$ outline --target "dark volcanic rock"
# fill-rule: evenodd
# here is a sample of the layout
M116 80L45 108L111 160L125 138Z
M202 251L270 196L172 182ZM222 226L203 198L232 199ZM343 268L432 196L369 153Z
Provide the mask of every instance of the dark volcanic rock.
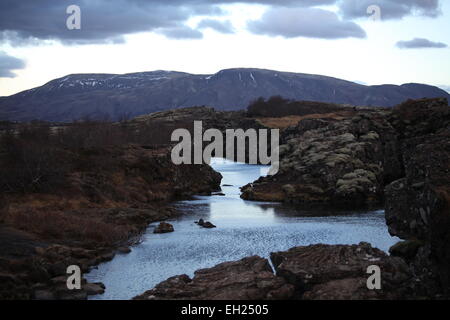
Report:
M202 219L201 218L198 222L194 222L196 223L200 226L204 228L216 228L216 226L210 222L209 221L205 221Z
M274 275L267 260L256 256L252 256L239 261L222 263L212 268L199 270L195 272L195 276L192 280L186 275L175 276L159 284L153 289L135 298L141 300L147 299L154 300L255 300L282 299L287 299L291 298L294 292L294 287L282 278Z
M103 283L88 283L83 286L83 290L85 290L88 296L89 295L94 295L103 294L105 291L105 287Z
M386 218L390 233L405 239L422 241L425 245L418 249L412 264L417 273L421 275L424 286L439 291L439 286L448 293L450 289L450 163L450 111L445 100L429 100L409 101L395 108L394 112L395 120L394 124L402 137L402 154L404 169L404 177L390 184L386 189ZM432 283L439 277L438 283Z
M216 228L216 226L210 222L209 221L205 222L202 226L204 228Z
M433 86L418 84L367 86L326 76L255 69L230 69L220 71L213 75L196 75L179 72L157 71L119 75L113 74L75 74L51 81L40 87L24 91L8 97L0 97L0 120L15 120L26 121L35 119L53 121L72 121L86 117L103 119L107 117L116 120L125 115L136 116L162 110L203 105L211 106L221 110L237 110L246 108L251 101L257 98L278 95L291 99L360 105L393 106L409 98L436 97L450 97L445 91Z
M222 299L253 300L278 299L312 299L316 300L331 299L397 299L411 297L415 280L407 265L401 258L388 256L383 252L370 246L365 242L358 245L347 246L341 245L317 245L293 248L285 252L271 253L271 259L276 269L276 276L272 271L267 260L256 256L245 258L239 261L222 263L212 268L196 271L194 278L190 279L186 274L170 278L134 299L167 300L179 299L208 300ZM367 281L371 274L367 274L367 267L374 265L379 266L381 270L381 290L370 290L367 286Z
M329 119L306 119L299 122L297 126L286 129L281 135L280 156L280 169L276 175L261 178L253 183L242 188L242 198L252 200L293 202L308 205L354 207L379 204L383 197L384 185L400 177L402 168L398 148L397 133L388 120L389 111L380 110L378 111L360 111L341 120Z
M316 245L293 248L285 252L272 253L271 258L276 270L276 274L295 286L298 292L303 295L303 299L395 299L403 297L407 291L407 287L412 276L409 271L407 265L402 259L388 256L380 250L372 247L367 243L361 243L357 245L348 246L340 245ZM381 290L368 290L367 285L367 279L371 276L367 272L367 268L372 265L380 266L382 283Z
M174 232L174 227L170 223L162 222L154 229L153 233L167 233Z
M406 240L408 241L403 241L399 242L394 245L389 249L389 253L393 256L397 256L403 258L408 261L409 261L415 257L420 247L424 246L424 242L416 240Z

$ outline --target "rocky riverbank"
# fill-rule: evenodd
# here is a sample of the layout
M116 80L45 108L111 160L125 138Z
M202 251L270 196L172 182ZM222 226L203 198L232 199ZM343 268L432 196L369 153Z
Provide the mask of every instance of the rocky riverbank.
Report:
M154 288L134 298L140 300L205 300L267 300L300 299L310 300L325 299L395 299L402 298L411 291L410 285L415 283L413 277L404 261L396 257L390 257L366 243L360 243L359 245L347 246L314 245L306 247L297 247L285 252L272 253L270 259L276 270L274 274L268 260L257 256L248 257L238 261L222 263L212 268L196 271L192 279L185 275L175 276L159 284ZM383 272L381 290L367 290L367 267L375 264L380 266Z
M275 268L273 272L267 259L251 257L198 271L192 279L185 275L172 277L136 299L435 299L448 298L450 285L450 192L449 188L450 116L447 100L439 99L407 101L393 109L347 108L340 112L265 119L251 118L244 112L217 112L210 108L202 107L163 112L139 118L122 125L128 129L121 134L138 134L137 141L148 133L160 131L161 143L168 143L166 134L178 127L189 127L193 120L203 120L205 128L260 128L281 126L280 171L274 176L261 178L242 188L242 198L249 200L282 201L303 206L358 208L385 205L387 223L390 233L406 240L392 247L389 256L366 243L350 246L314 245L271 254L270 260ZM115 124L85 136L82 147L73 132L61 143L48 148L47 138L41 139L38 133L25 132L21 136L33 137L29 142L25 138L7 146L18 146L0 154L4 178L1 182L0 214L0 299L85 299L87 295L102 292L103 285L83 283L83 291L68 291L65 286L67 265L78 265L85 271L101 262L112 259L116 253L126 253L128 245L136 240L149 223L165 220L176 215L167 202L197 194L208 194L219 189L221 176L206 165L176 166L170 161L169 147L158 147L155 141L139 144L104 144L120 126ZM382 274L382 290L368 290L366 285L368 265L380 266ZM100 132L104 135L99 144L90 146Z
M129 145L82 150L73 161L81 161L87 165L71 166L57 192L21 193L4 194L0 228L0 236L2 243L0 250L0 299L86 299L87 295L101 293L104 289L101 284L89 284L84 281L81 290L68 290L66 286L67 275L66 270L69 265L79 265L84 273L91 267L113 258L116 253L122 254L128 252L127 246L138 240L140 233L145 230L149 223L165 220L177 214L167 206L167 202L197 194L209 194L220 189L221 175L206 165L176 166L171 162L169 148L154 148Z
M242 198L250 200L281 201L310 206L355 208L386 204L386 220L390 233L406 240L395 245L390 250L390 256L366 243L351 246L335 245L317 245L293 248L285 252L272 253L270 258L276 273L270 271L268 260L258 257L250 257L239 261L224 263L212 268L197 271L192 279L185 275L170 278L135 299L390 299L448 299L450 287L450 175L450 113L447 101L443 99L406 101L393 109L356 110L348 116L308 118L282 132L280 171L276 175L262 178L242 188ZM381 290L369 290L366 286L368 265L375 265L381 268Z

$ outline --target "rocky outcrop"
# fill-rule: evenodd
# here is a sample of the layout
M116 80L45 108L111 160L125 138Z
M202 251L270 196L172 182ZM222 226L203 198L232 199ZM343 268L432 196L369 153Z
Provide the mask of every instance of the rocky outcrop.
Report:
M286 282L283 278L275 276L267 260L256 256L252 256L239 261L222 263L212 268L195 271L195 275L192 279L186 275L175 276L159 284L154 288L135 298L139 300L259 300L288 299L292 297L294 293L294 286Z
M390 195L406 196L405 192L395 192L407 184L400 179L415 175L415 181L409 182L416 190L411 189L411 200L425 185L425 171L421 173L421 178L414 170L426 163L431 167L432 175L441 177L437 185L444 186L448 184L448 174L440 172L446 169L449 109L447 99L425 99L410 101L396 107L392 110L355 108L353 112L341 113L339 117L312 115L299 121L297 125L284 129L281 134L279 151L280 155L279 172L273 176L263 177L241 188L243 200L281 201L299 204L303 206L342 207L364 207L374 205L381 206L384 200L384 188L394 181L389 190ZM393 206L400 205L406 201L391 201ZM425 216L426 208L418 207ZM415 223L421 223L418 219Z
M392 248L393 254L402 255L408 260L416 273L420 274L424 292L430 295L443 291L449 293L450 289L450 208L450 111L444 99L409 101L395 108L393 112L393 122L402 139L402 158L404 169L404 176L386 187L386 218L390 234L409 240L402 245Z
M399 177L402 171L398 148L397 133L387 118L389 111L383 110L366 111L361 110L340 120L331 118L325 119L305 119L299 122L297 126L288 128L282 132L280 149L280 170L276 175L261 178L253 183L247 185L242 188L242 198L249 200L278 201L297 203L307 206L337 206L354 208L360 206L377 205L382 201L384 185Z
M35 245L39 245L32 254L28 253L20 258L16 256L11 256L6 260L4 256L0 259L1 265L3 280L0 284L0 298L5 299L21 299L54 300L58 299L69 300L76 300L85 299L90 295L100 294L104 292L105 286L100 283L88 283L82 278L81 289L69 290L66 284L69 275L66 273L68 265L76 265L80 267L82 273L88 271L90 266L96 265L102 262L110 260L115 256L109 247L102 247L94 249L86 249L61 245L47 245L44 247L42 243L32 243ZM16 244L16 249L19 253L19 244Z
M272 253L271 258L275 267L277 275L282 277L295 286L300 296L304 299L322 300L327 299L337 300L344 299L395 299L404 298L408 293L407 285L412 277L405 262L401 258L390 257L380 250L372 247L367 243L361 243L357 245L348 246L340 245L316 245L293 248L288 251ZM377 265L381 270L381 290L371 290L367 288L368 272L368 266Z
M212 268L196 271L194 278L190 278L186 275L175 276L159 284L153 289L146 292L134 299L166 300L177 299L192 299L213 300L217 299L238 300L289 299L322 300L331 299L335 300L352 299L403 299L411 297L415 281L406 264L400 257L390 257L380 250L373 248L366 242L358 245L347 246L341 245L316 245L293 248L285 252L271 253L271 260L276 270L276 275L271 269L267 260L259 257L248 257L239 261L222 263ZM367 284L369 276L368 267L374 265L379 266L381 273L381 288L374 290L368 288Z

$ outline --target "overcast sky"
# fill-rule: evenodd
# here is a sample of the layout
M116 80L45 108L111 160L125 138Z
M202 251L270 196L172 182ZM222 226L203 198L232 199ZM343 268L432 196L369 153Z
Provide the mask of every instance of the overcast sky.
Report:
M251 67L327 75L367 84L420 82L439 86L450 91L450 1L426 0L169 0L0 0L0 96L8 95L43 84L53 79L72 73L124 73L157 70L173 70L201 74L214 73L224 68ZM65 23L69 16L66 12L68 5L78 5L81 10L81 30L69 30Z

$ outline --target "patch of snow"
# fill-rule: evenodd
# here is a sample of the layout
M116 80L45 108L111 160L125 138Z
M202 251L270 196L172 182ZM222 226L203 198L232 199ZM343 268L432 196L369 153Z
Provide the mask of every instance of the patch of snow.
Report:
M257 83L254 76L253 77L253 73L250 73L250 76L254 83L257 85Z

